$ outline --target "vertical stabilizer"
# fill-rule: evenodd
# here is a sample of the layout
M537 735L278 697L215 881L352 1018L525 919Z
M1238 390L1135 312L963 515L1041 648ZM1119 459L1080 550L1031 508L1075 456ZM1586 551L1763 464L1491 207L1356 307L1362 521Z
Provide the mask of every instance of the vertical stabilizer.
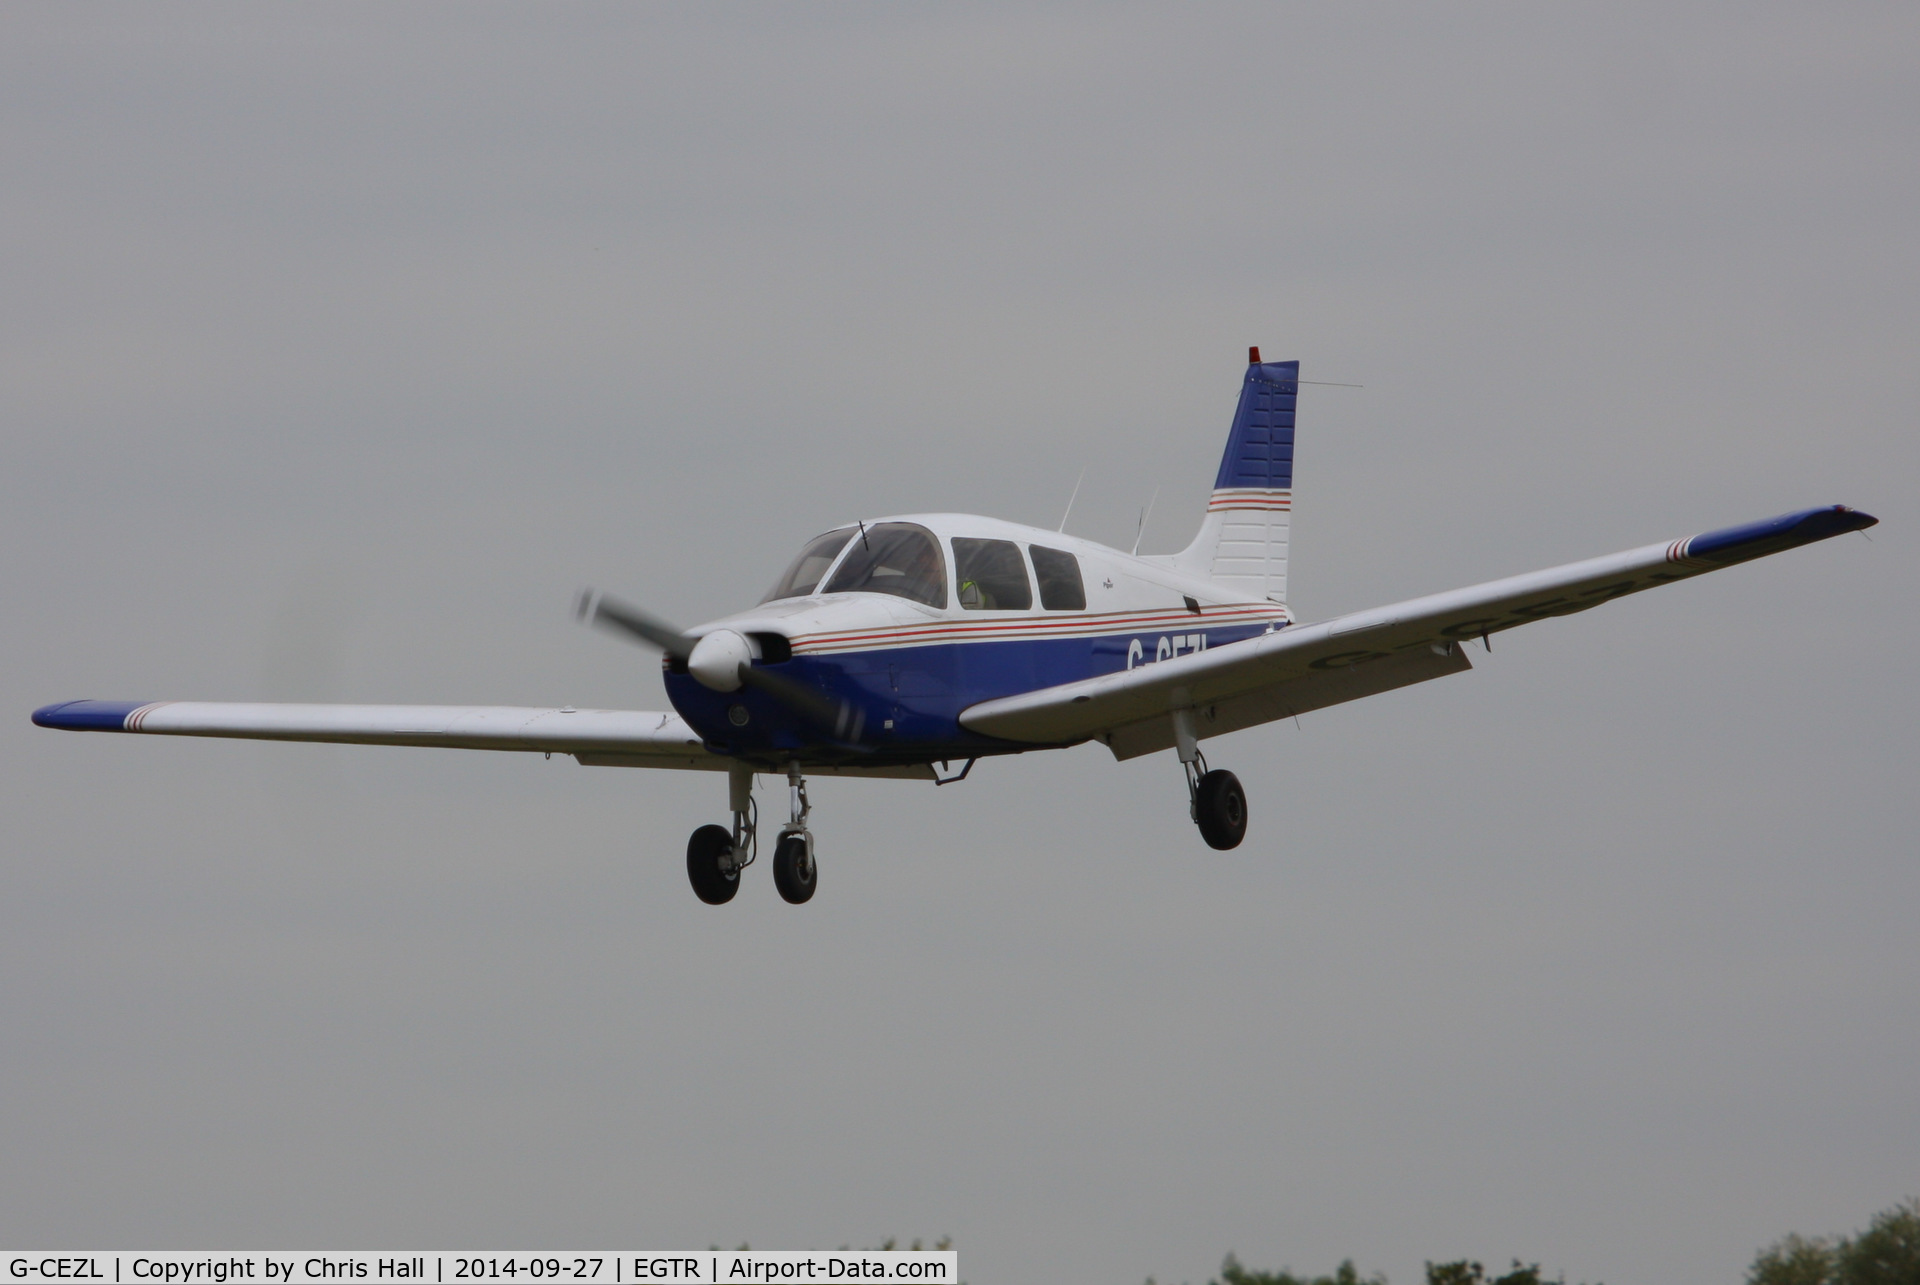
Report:
M1253 598L1285 602L1299 361L1262 363L1254 348L1204 522L1191 545L1175 561L1185 571L1204 576Z

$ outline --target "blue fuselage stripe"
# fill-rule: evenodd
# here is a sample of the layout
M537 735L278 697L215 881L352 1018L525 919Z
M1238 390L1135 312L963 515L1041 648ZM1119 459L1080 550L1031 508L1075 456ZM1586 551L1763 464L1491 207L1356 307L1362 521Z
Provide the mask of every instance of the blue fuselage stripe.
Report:
M772 668L854 704L864 717L864 730L854 756L871 761L924 761L1014 748L1008 743L967 731L958 722L961 711L982 701L1077 681L1257 636L1268 630L1266 622L1205 628L1197 617L1191 630L1168 628L1121 634L1044 639L959 642L798 657ZM666 687L674 707L714 750L728 754L775 757L816 747L824 734L758 689L716 693L685 674L666 673ZM746 714L745 724L734 724L736 706Z

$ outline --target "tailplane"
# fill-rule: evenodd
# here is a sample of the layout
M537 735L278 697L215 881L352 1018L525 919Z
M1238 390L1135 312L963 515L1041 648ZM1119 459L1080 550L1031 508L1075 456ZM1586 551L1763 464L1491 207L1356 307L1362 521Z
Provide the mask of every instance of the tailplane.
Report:
M1285 603L1299 361L1262 363L1257 348L1250 350L1250 362L1204 522L1191 545L1174 559L1181 569L1243 592L1248 597Z

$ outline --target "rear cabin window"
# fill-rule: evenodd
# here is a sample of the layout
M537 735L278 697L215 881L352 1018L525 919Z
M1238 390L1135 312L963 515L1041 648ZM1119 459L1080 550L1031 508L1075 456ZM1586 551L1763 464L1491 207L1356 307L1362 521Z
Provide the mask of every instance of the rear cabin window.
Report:
M931 533L916 525L905 523L885 523L853 533L846 557L824 592L869 592L889 594L944 609L947 600L944 562L938 545Z
M1029 547L1037 579L1043 608L1047 610L1086 610L1085 591L1077 558L1072 554L1035 545Z
M836 557L855 533L854 528L828 532L810 541L761 601L765 602L812 594Z
M955 560L956 596L962 608L977 610L1029 610L1032 605L1032 595L1024 563L1017 545L1011 541L956 537L951 541Z

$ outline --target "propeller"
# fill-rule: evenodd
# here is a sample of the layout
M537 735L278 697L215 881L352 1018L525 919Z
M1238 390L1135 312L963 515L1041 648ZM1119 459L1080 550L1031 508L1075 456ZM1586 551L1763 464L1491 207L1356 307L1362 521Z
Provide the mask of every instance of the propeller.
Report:
M697 641L663 620L636 606L590 589L582 591L576 604L577 616L582 622L621 632L660 649L675 660L687 661Z
M742 663L738 671L739 681L748 686L756 687L818 725L831 731L836 740L859 741L863 729L864 712L848 700L830 696L796 679Z
M662 650L672 659L683 662L695 679L714 691L729 692L747 686L755 688L830 732L838 740L858 740L863 729L864 713L849 701L831 696L801 681L752 665L752 645L737 631L721 629L696 639L643 609L595 590L586 590L579 597L575 611L581 621L617 632Z

